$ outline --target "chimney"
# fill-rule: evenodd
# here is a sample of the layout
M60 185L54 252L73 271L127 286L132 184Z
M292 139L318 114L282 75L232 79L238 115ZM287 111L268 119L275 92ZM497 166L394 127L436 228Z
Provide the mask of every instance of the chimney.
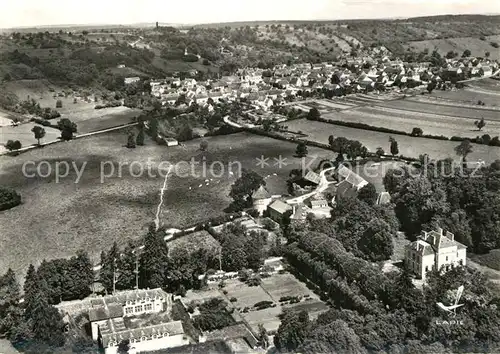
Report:
M454 241L454 234L448 231L446 231L446 237L450 239L452 241Z

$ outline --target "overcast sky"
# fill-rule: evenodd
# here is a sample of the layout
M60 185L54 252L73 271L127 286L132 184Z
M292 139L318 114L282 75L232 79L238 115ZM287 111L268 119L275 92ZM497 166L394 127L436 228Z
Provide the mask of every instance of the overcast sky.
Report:
M0 0L0 28L41 25L74 24L125 24L145 22L180 23L201 23L264 20L304 20L370 18L406 17L443 14L484 13L500 13L500 0L189 0L185 1L173 0L15 0Z

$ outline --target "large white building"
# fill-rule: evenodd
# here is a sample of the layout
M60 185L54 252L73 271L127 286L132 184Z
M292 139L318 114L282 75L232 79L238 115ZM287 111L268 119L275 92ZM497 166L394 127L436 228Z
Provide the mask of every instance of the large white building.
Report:
M145 319L144 315L150 315L168 312L171 307L171 296L161 289L135 290L118 292L112 295L91 299L88 312L93 340L98 342L106 354L116 354L121 341L128 341L130 345L129 353L131 354L181 346L189 344L189 338L185 335L183 326L181 321L170 321L167 316L165 321L154 325L148 324L141 325L138 317Z
M187 345L190 343L184 332L183 326L181 321L174 321L135 329L127 329L123 327L119 330L111 331L102 335L102 344L105 354L117 354L119 345L123 341L128 341L130 348L128 353L132 354L160 350L158 349L177 347Z
M434 269L443 271L447 271L454 267L466 265L466 246L454 240L454 234L450 232L443 233L443 229L439 228L435 231L423 232L420 238L406 246L405 255L405 262L417 277L423 280L426 278L426 273Z

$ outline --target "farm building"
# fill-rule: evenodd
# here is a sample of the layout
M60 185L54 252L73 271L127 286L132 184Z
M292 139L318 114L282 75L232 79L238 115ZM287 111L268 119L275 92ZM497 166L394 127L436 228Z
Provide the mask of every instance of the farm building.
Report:
M177 140L173 138L165 138L164 140L167 146L171 147L172 146L178 146L179 144Z
M270 205L269 205L268 209L270 217L275 221L280 222L285 214L285 213L290 212L292 211L292 207L284 202L280 200L276 200Z

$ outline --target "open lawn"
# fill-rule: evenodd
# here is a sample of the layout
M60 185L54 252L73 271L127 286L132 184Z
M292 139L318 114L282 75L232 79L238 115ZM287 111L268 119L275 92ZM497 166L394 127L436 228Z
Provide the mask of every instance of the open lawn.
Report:
M329 135L333 135L336 137L343 137L354 140L358 140L366 146L371 152L375 152L378 147L382 147L385 151L389 152L389 138L391 134L344 127L321 122L311 121L303 119L286 122L291 131L301 131L309 136L305 139L327 144ZM454 149L458 144L458 142L393 135L399 144L399 151L401 155L418 158L422 154L428 154L431 158L436 159L452 158L458 161L459 157L455 153ZM500 158L500 148L489 146L473 144L473 151L468 157L468 161L477 161L481 159L488 163Z
M500 111L496 112L498 115L498 120L487 120L487 124L482 131L478 131L474 124L475 120L466 118L445 116L437 114L424 113L413 111L375 106L369 106L367 107L361 107L345 111L328 114L323 114L323 118L348 122L354 122L367 124L372 126L381 127L402 131L410 133L414 127L418 127L422 129L424 134L441 135L448 137L457 136L473 138L486 134L497 137L500 133ZM490 113L490 111L485 112Z
M0 154L6 150L4 144L9 140L19 140L24 147L36 144L37 140L34 138L34 134L31 130L34 126L41 125L30 122L24 123L17 126L6 126L0 127ZM44 138L40 142L45 142L57 140L61 135L59 130L49 127L43 127L46 133Z
M277 274L267 278L262 279L261 287L272 297L274 301L279 302L280 298L286 296L298 296L302 297L306 295L314 299L319 299L319 297L315 294L303 283L299 281L290 273L284 274Z
M499 106L498 102L500 99L500 97L497 92L481 89L477 87L468 87L468 88L452 91L448 91L434 90L431 95L434 97L444 98L459 101L464 101L469 102L476 105L479 100L485 102L485 107L492 106Z
M114 132L56 144L32 150L15 157L0 155L0 185L13 187L22 195L23 203L12 209L0 212L0 269L14 268L21 277L30 262L38 263L45 258L49 259L71 256L79 249L87 250L97 261L100 252L109 247L115 241L123 245L129 238L138 239L145 234L148 226L154 219L167 162L176 163L176 167L169 178L160 219L163 224L180 228L221 214L230 203L229 190L239 171L239 165L254 170L266 178L267 186L273 194L285 194L287 189L285 182L292 168L301 168L302 160L294 157L296 144L244 133L206 138L209 144L208 151L204 153L199 151L200 140L188 141L184 146L172 147L159 146L146 139L146 146L129 149L124 148L127 138L125 132ZM73 167L66 178L55 181L55 163L64 161L75 164L80 171L86 163L81 177L75 184L77 174ZM23 163L33 161L27 169L28 174L36 173L36 166L42 161L47 161L52 170L48 177L24 177L22 171ZM322 159L334 157L330 151L310 147L308 161L315 159L314 168ZM280 155L286 159L287 166L280 169L273 164ZM256 167L257 159L263 156L269 159L265 168ZM193 158L199 163L191 175L191 166L187 163ZM42 165L40 171L45 175L48 167ZM217 161L221 161L213 166L214 174L210 174L210 166ZM203 176L203 160L208 174ZM119 164L123 165L120 178ZM224 167L225 171L221 171L220 162ZM61 166L61 174L66 167ZM144 172L140 174L141 166Z

